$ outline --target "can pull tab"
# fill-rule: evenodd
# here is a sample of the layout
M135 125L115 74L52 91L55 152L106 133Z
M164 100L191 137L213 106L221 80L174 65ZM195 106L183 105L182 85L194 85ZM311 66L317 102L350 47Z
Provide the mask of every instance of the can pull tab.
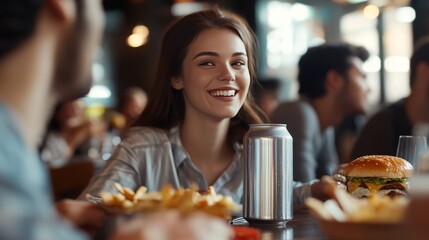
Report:
M235 218L229 221L230 224L233 225L238 225L236 226L243 225L248 225L248 222L242 217L238 217L236 218Z

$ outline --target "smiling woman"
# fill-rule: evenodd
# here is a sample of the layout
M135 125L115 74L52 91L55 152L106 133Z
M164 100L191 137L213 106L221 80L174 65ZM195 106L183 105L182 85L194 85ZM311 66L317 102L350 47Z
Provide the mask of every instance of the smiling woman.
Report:
M115 191L114 183L118 182L125 187L136 189L141 185L147 186L148 191L158 191L166 184L171 184L174 188L189 187L194 183L202 190L206 190L211 184L217 193L231 197L238 202L242 202L243 185L242 140L250 124L263 122L264 116L254 103L250 92L256 76L255 49L256 44L254 34L243 19L232 13L215 9L187 15L173 23L164 35L157 77L158 82L149 101L147 108L134 128L130 129L122 142L113 154L111 159L98 177L94 178L82 196L87 193L94 195L104 191L110 192ZM305 185L296 196L300 200L310 194L310 185Z
M236 34L229 30L225 29L212 29L203 31L189 46L187 54L183 63L182 74L177 77L173 77L172 86L177 90L182 90L185 102L185 125L187 116L201 116L193 121L203 122L212 120L216 122L226 118L232 118L237 115L246 98L250 83L250 76L247 61L246 50L243 42Z

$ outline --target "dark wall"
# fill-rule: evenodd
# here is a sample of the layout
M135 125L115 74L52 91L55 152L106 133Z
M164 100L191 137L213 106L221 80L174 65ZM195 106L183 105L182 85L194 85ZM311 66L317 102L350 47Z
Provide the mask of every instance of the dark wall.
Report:
M170 13L169 8L170 4L163 1L149 1L137 0L121 1L122 5L112 0L109 6L105 1L106 11L119 11L122 15L122 19L119 27L107 35L105 41L110 42L108 51L110 51L112 57L111 61L113 66L112 73L112 78L116 91L116 98L120 100L126 89L132 86L138 86L146 90L150 94L150 90L155 81L155 74L161 39L162 34L168 23L173 19ZM142 24L149 28L149 41L143 46L134 48L127 45L127 37L132 33L133 27Z
M410 5L415 9L416 13L416 18L413 23L413 40L415 41L420 38L429 34L429 1L425 0L411 0L411 4Z

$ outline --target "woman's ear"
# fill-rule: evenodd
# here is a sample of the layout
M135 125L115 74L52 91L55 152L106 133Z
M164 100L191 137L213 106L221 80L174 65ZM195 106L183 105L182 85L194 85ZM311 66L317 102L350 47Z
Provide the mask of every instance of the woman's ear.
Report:
M172 77L171 82L172 87L177 90L179 90L183 89L183 80L182 82L181 78L177 77Z
M48 8L51 12L59 21L63 21L70 22L75 20L77 8L76 7L76 2L72 0L47 0L46 3Z

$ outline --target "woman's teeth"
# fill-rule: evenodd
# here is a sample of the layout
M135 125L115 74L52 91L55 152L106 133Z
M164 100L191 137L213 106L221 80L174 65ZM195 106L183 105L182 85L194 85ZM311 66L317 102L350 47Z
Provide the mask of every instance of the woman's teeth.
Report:
M234 96L236 91L234 90L218 90L210 92L211 95L214 96L219 97L217 96L228 97Z

